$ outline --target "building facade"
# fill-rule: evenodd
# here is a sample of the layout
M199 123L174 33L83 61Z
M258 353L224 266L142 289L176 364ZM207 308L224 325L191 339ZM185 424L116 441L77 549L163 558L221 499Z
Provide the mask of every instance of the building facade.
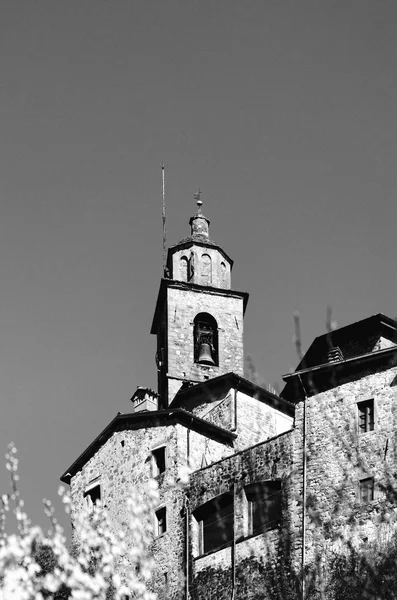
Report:
M383 537L386 546L392 538L394 529L396 442L397 322L380 314L316 338L294 373L286 374L284 390L278 396L244 379L244 316L249 294L233 290L231 277L233 261L209 236L209 221L202 213L200 200L197 213L190 219L191 235L169 249L165 275L161 282L151 331L157 338L158 392L139 387L132 398L132 413L118 415L60 478L70 485L73 503L72 524L87 501L102 500L115 527L122 528L127 516L127 500L134 486L143 485L153 476L158 481L160 501L153 515L153 538L151 550L157 562L151 585L160 598L247 599L313 597L322 588L323 597L337 597L330 566L346 554L346 543L357 552ZM175 485L182 468L191 471L189 482L184 487Z

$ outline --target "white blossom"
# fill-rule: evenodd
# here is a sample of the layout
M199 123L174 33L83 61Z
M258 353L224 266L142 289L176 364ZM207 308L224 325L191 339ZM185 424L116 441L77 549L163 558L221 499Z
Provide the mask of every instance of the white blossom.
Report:
M51 523L51 530L46 535L40 528L31 526L27 516L22 510L23 505L18 488L18 462L15 446L11 444L6 455L7 467L11 475L13 510L17 520L18 533L6 534L4 525L6 512L9 508L9 496L2 494L0 509L0 600L41 600L45 598L54 598L60 587L65 586L70 589L69 597L78 600L106 600L107 591L114 590L114 600L121 600L126 593L137 600L155 600L156 596L147 589L154 563L147 553L150 541L150 512L158 500L157 484L153 480L145 491L145 502L137 489L128 502L128 533L114 531L104 508L98 504L85 511L77 518L76 531L79 543L77 555L72 555L66 544L66 537L55 517L55 513L50 501L44 500L45 511ZM71 501L69 495L62 486L59 491L67 513L70 513ZM125 580L118 574L117 565L127 564ZM51 557L51 564L47 569L40 566L46 553Z

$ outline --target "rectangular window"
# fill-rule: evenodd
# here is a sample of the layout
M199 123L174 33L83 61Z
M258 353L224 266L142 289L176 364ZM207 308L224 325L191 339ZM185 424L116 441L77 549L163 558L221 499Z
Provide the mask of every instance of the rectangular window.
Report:
M164 472L166 468L166 448L162 447L152 451L152 455L153 477L157 476Z
M276 528L279 524L281 519L281 481L266 481L255 483L245 488L248 501L249 517L249 535L255 535L268 530Z
M204 554L211 551L220 549L230 544L233 540L234 518L234 508L232 495L224 494L205 504L195 515L199 525L199 553Z
M358 420L359 432L363 433L375 430L374 429L374 399L363 401L357 403L358 411Z
M86 502L87 506L91 507L96 504L101 500L101 488L100 484L97 483L93 485L88 487L87 487L85 492L83 496Z
M374 499L374 479L375 478L371 477L360 480L359 485L359 498L361 503L368 503Z
M167 529L166 512L166 508L164 507L156 511L155 515L156 519L156 536L160 536L165 533Z

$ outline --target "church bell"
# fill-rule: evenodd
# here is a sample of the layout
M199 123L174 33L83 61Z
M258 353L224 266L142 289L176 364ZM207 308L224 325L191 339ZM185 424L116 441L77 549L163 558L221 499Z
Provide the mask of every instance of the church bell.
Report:
M199 351L198 362L201 363L214 365L215 363L212 357L211 349L210 344L206 342L202 342L199 347Z

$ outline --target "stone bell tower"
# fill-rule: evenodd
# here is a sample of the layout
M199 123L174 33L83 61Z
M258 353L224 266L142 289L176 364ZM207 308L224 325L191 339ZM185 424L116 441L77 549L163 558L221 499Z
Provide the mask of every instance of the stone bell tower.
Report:
M199 198L197 212L189 221L191 229L190 236L169 248L167 260L167 278L162 279L158 296L151 332L157 336L157 356L158 380L161 408L167 407L183 384L195 384L231 372L242 375L244 362L243 347L243 319L248 297L247 293L231 291L231 273L233 262L230 258L209 236L210 221L202 214L202 203Z

